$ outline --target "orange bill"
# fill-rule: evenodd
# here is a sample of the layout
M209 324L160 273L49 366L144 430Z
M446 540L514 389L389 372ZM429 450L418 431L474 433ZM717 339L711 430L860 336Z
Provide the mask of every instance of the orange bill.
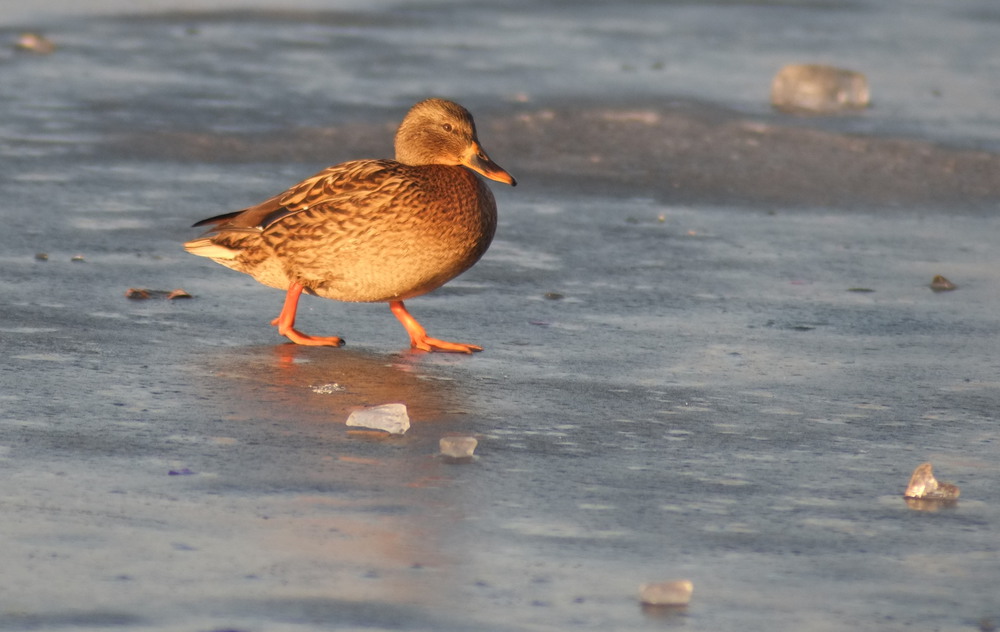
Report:
M516 180L508 172L491 160L478 143L473 143L468 154L465 156L464 165L473 170L490 179L508 184L512 186L516 186Z

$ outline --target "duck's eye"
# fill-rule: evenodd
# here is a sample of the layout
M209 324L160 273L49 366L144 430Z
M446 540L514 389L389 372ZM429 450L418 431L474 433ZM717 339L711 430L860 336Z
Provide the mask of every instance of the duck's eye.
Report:
M449 133L453 131L453 126L449 123L445 123L441 126L444 130L444 131Z

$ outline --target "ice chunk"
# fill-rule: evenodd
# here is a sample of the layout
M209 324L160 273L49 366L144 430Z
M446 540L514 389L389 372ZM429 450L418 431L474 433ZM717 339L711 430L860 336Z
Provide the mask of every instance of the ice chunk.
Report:
M171 300L182 298L192 298L192 295L182 289L178 288L171 291L161 290L154 290L146 288L128 288L125 293L125 297L131 299L137 299L164 298Z
M640 600L644 605L655 606L686 606L690 601L693 590L693 582L686 580L673 580L669 581L641 584L640 589Z
M441 454L446 457L456 459L460 459L471 458L478 444L478 440L470 436L449 436L440 438L439 444Z
M30 32L25 32L20 34L15 46L16 50L29 52L41 55L45 55L50 54L56 50L55 44L48 38L38 33Z
M771 95L772 106L781 111L824 113L863 109L870 104L870 93L867 79L864 74L849 70L817 64L792 64L782 68L773 79Z
M337 392L346 391L346 388L338 383L325 383L327 384L313 385L310 387L313 392L319 394L332 394Z
M916 468L912 475L904 495L908 499L919 499L953 501L959 497L960 491L956 485L939 481L934 477L932 465L928 462L920 465Z
M346 422L347 426L355 426L386 431L392 434L403 434L411 427L406 406L400 403L390 403L358 410L351 413Z
M942 275L935 275L930 284L931 289L936 292L951 291L957 289L956 285Z

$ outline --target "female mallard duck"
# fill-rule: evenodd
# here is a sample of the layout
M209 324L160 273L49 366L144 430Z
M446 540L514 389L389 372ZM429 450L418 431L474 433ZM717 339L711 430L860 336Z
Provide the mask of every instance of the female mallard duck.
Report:
M470 268L488 249L496 228L496 204L490 189L473 172L514 186L514 178L490 159L479 144L472 115L459 104L440 99L429 99L416 104L407 114L395 135L395 160L352 160L326 169L257 206L200 221L194 226L213 226L203 237L185 243L185 250L250 275L263 284L288 291L281 314L270 323L295 344L341 346L341 337L312 337L294 329L297 301L303 291L326 298L355 302L385 302L405 328L415 349L469 353L482 350L479 346L433 339L405 308L402 301L430 292Z

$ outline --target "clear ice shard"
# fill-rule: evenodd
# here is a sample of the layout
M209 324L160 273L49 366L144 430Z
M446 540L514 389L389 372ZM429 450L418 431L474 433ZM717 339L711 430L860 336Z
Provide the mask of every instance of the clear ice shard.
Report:
M676 580L644 584L640 585L640 601L644 604L651 606L686 606L690 601L693 590L692 582L687 580Z
M471 458L478 444L478 440L470 436L448 436L440 438L439 445L441 454L446 457L457 459Z
M410 423L406 405L398 403L390 403L357 410L352 412L346 421L346 425L386 431L391 434L403 434L410 428Z

